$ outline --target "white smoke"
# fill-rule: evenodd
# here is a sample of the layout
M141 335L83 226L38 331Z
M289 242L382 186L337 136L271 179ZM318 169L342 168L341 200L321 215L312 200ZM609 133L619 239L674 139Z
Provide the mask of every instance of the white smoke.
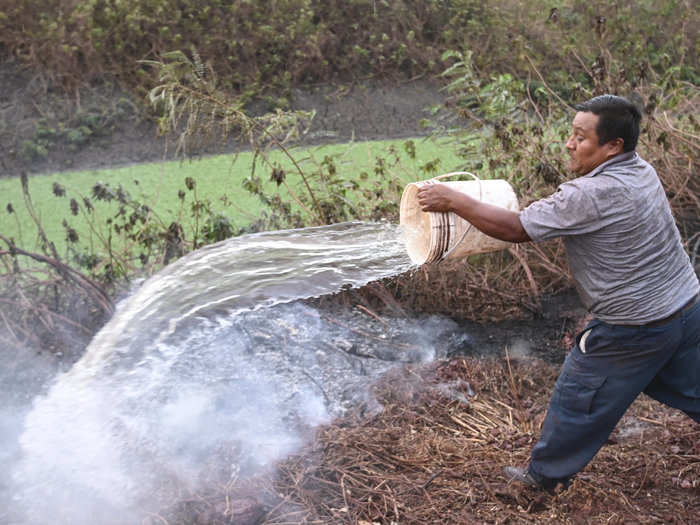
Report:
M15 505L22 510L25 523L129 523L173 498L173 491L195 490L208 479L213 463L223 477L255 474L297 450L303 441L298 426L288 424L291 413L302 425L315 426L329 420L323 397L313 385L297 384L287 374L294 365L280 352L261 355L232 320L204 321L177 345L155 347L152 352L140 352L135 363L127 356L88 366L81 362L55 382L48 394L37 399L25 422L25 428L20 440L23 455L14 472ZM299 327L298 333L309 332L311 323ZM298 312L289 311L289 317L299 316ZM319 337L316 331L306 337Z
M83 360L56 381L47 394L36 399L20 440L22 459L15 466L13 477L14 506L22 512L20 523L120 524L137 522L145 515L173 502L176 494L259 474L294 452L304 443L306 430L327 422L349 407L364 403L370 411L379 409L366 388L374 378L400 361L425 362L447 353L446 343L460 331L455 322L437 316L420 319L394 319L373 329L365 315L344 320L362 327L359 332L301 303L293 303L212 319L202 318L177 340L147 348L113 349L103 361Z
M445 354L457 324L437 316L418 320L400 319L374 326L367 316L344 320L362 329L347 326L293 299L337 291L342 284L357 284L402 269L406 258L397 246L392 228L347 224L332 228L320 228L241 238L207 248L183 258L143 284L93 340L84 357L56 380L46 394L38 397L27 416L19 442L21 457L11 469L12 523L38 523L118 525L137 522L187 493L258 474L299 449L308 431L359 403L372 401L366 386L397 362L425 362ZM353 245L358 230L363 232L363 242Z
M522 339L515 339L511 344L506 347L506 351L509 358L516 360L524 360L528 359L532 357L532 347L531 343L526 340Z

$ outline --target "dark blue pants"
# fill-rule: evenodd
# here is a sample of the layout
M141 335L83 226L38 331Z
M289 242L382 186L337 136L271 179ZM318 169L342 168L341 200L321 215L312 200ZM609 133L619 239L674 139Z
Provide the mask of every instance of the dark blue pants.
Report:
M612 325L593 319L577 338L577 343L567 357L555 386L539 440L532 451L529 473L546 488L552 488L558 483L566 484L573 475L584 468L605 442L629 406L641 391L665 404L683 411L700 424L700 302L674 319L659 326L632 326ZM590 330L584 345L585 353L581 351L580 338Z

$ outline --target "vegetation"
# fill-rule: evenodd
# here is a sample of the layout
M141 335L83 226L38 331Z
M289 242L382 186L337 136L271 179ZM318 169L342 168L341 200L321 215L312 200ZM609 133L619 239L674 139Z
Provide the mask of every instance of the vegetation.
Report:
M611 56L626 57L625 65L614 73L629 80L661 73L673 66L682 80L696 81L699 54L697 5L681 0L618 0L612 3L599 0L537 1L499 0L484 2L473 0L406 0L395 2L383 0L278 0L274 2L169 0L7 0L0 13L0 38L5 52L42 67L50 77L74 89L84 81L114 76L127 85L147 93L155 77L140 61L155 59L175 50L195 51L216 71L224 90L250 96L282 93L291 86L306 83L335 81L390 74L409 77L440 72L440 54L446 49L471 49L476 58L476 66L487 75L495 71L525 78L529 72L528 58L548 65L546 79L558 88L566 87L570 72L583 87L605 69Z
M245 231L394 216L402 181L396 177L400 155L414 156L416 144L408 143L375 158L374 165L351 177L339 167L339 157L332 154L305 162L289 146L301 136L311 114L287 111L291 87L321 82L351 82L369 78L410 78L420 75L441 76L448 98L429 124L440 138L446 136L462 159L462 166L485 177L507 178L519 192L523 205L550 192L566 177L562 155L573 103L604 91L629 95L644 108L645 124L639 150L656 166L669 195L689 251L697 247L699 124L694 112L699 100L698 74L700 11L692 3L679 0L529 2L502 0L485 3L468 0L414 2L281 0L274 2L192 2L185 0L8 1L0 11L0 51L42 71L47 92L63 87L77 98L85 84L114 80L150 102L139 110L157 119L163 132L175 135L178 149L184 156L205 143L235 136L250 144L252 159L241 184L265 208L256 224L243 225L218 207L218 196L202 196L203 178L190 175L160 190L177 196L177 218L165 218L137 191L126 191L126 180L112 185L96 183L64 197L61 183L54 192L69 203L60 216L40 217L24 177L22 198L32 225L17 223L22 232L14 239L2 234L3 301L19 313L20 321L3 320L15 345L32 340L29 317L39 314L48 330L59 316L89 329L66 315L81 310L71 302L76 285L87 312L109 313L112 305L102 304L124 280L152 270L193 248ZM478 289L487 301L495 289L505 294L501 312L537 311L538 296L570 285L560 245L554 243L474 258L459 290L438 286L432 304L413 305L429 310L470 297L469 305L479 303ZM44 156L56 141L66 141L76 149L106 131L127 107L117 104L108 109L83 111L59 125L38 121L34 137L21 148L27 159ZM89 246L59 251L44 224L59 224L70 247L86 234L75 225L79 215L88 226ZM265 100L271 113L252 117L245 108L251 99ZM436 161L420 165L427 176L442 168ZM410 303L421 295L403 293L399 282L394 293ZM14 201L6 206L7 218L17 220ZM269 192L268 179L286 191ZM420 272L442 272L439 268L423 268ZM42 275L35 262L48 266ZM435 274L431 285L445 281ZM69 278L76 272L85 279Z
M596 461L574 480L572 488L552 494L507 483L502 474L502 465L526 463L545 412L557 370L550 363L505 357L500 359L476 358L457 359L428 366L396 368L373 390L383 409L377 414L344 418L322 428L315 442L300 454L284 462L272 482L256 480L261 492L273 491L287 504L266 514L263 524L295 523L300 524L327 523L350 524L392 523L511 523L515 524L614 523L692 522L700 509L700 501L692 495L700 484L700 464L691 454L698 450L700 431L691 419L650 399L642 397L635 402L607 446L602 449ZM245 493L244 482L211 491L191 505L179 504L166 512L167 523L180 524L199 520L214 524L228 523L236 507L216 503L238 499ZM632 473L629 483L619 483L621 472ZM639 422L655 422L643 430L643 447ZM690 451L674 455L671 450ZM149 525L160 522L151 518Z
M37 121L33 135L20 146L25 160L42 159L59 141L77 150L94 139L107 136L115 122L134 115L155 119L183 156L233 136L251 146L248 153L185 164L131 168L110 172L2 180L0 187L6 200L0 232L0 343L3 347L73 353L65 357L76 360L93 334L113 312L113 302L131 279L149 274L192 249L245 232L352 220L394 219L403 183L458 168L511 182L524 205L551 192L567 177L563 153L574 103L604 92L626 95L643 107L644 120L639 152L656 167L681 230L683 243L696 263L700 244L700 123L696 112L700 104L700 6L690 0L493 0L279 0L268 2L241 0L6 0L0 8L0 58L11 57L39 73L47 101L59 92L76 100L73 115ZM689 521L699 505L684 506L698 483L697 433L688 422L648 401L634 403L632 414L653 425L643 429L647 447L604 447L603 461L576 481L576 495L515 493L500 478L500 464L524 460L542 416L554 370L539 362L530 367L507 358L504 362L456 360L430 368L399 370L374 392L386 410L361 422L346 420L324 428L309 455L288 459L276 479L262 482L285 500L269 514L267 522L422 523L439 514L452 523L504 519L519 523L560 522L588 515L605 522ZM443 313L479 321L541 315L540 299L572 285L560 242L552 242L472 257L467 265L447 261L318 301L359 303L379 321L383 312L400 315L403 310ZM293 86L438 76L444 83L446 101L426 124L440 140L440 154L415 141L392 142L360 163L359 145L307 150L295 148L312 114L288 111ZM204 495L197 494L147 521L230 523L237 495L247 489L231 481ZM144 104L136 107L124 99L106 107L80 105L82 92L98 83L114 83ZM640 484L622 488L609 473L622 463L643 474ZM461 401L435 389L433 381L458 385ZM247 109L254 99L270 112L253 116ZM652 485L667 498L642 498ZM255 209L254 217L235 212L242 207Z
M64 260L77 264L98 279L111 251L113 258L127 250L133 251L132 263L123 265L121 274L130 275L142 270L149 272L163 264L152 240L146 245L148 231L163 233L172 227L182 231L183 250L189 251L203 244L247 232L283 228L318 221L318 217L304 210L291 196L303 196L305 185L289 158L280 151L271 151L268 158L272 166L259 166L251 173L253 162L259 158L254 152L247 151L232 155L219 155L181 162L175 161L134 165L95 171L66 172L30 177L27 185L37 214L43 221L46 234ZM287 150L307 176L311 187L319 195L324 194L330 171L338 180L340 189L347 188L342 219L382 217L397 220L400 192L407 182L432 176L438 167L444 171L454 170L460 163L459 157L436 139L367 142L303 148L296 146ZM7 219L2 232L24 248L37 250L40 243L33 220L25 206L21 181L17 178L0 179L0 208ZM133 243L133 231L142 242ZM59 217L58 221L46 221L47 217ZM272 202L280 203L276 209L269 207Z

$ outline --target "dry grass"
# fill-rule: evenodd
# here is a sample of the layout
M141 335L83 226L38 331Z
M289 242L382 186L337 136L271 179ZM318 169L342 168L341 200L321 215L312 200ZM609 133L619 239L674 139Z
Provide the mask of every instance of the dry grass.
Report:
M302 453L283 462L276 477L230 486L190 500L190 506L177 505L159 516L160 523L318 524L537 523L695 523L700 511L700 428L688 418L644 397L635 402L600 453L568 489L552 495L509 483L502 473L504 464L525 464L543 419L557 368L542 362L458 359L421 368L407 367L395 370L376 385L374 393L384 408L377 414L346 418L321 429L312 444ZM268 507L248 521L232 513L236 502L249 501L252 484L267 495Z

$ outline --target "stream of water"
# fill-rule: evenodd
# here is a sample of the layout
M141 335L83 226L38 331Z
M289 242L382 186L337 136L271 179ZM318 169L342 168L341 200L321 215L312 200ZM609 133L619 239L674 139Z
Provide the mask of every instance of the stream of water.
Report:
M0 478L11 492L10 508L2 521L12 523L137 523L146 511L154 511L171 498L173 491L193 490L215 476L218 482L259 473L295 451L303 443L304 430L326 422L359 403L373 406L367 384L398 361L423 362L441 355L446 338L459 337L455 324L447 318L397 319L369 339L352 326L301 301L403 272L411 267L397 226L381 223L345 223L332 226L247 235L205 247L177 261L146 281L118 306L116 314L95 337L81 360L55 380L45 395L36 397L19 436L18 457Z

